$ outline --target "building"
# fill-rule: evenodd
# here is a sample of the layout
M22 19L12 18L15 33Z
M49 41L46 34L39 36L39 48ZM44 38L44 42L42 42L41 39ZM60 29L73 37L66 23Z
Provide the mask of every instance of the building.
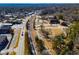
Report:
M0 51L4 49L7 45L9 41L8 42L7 36L0 36Z
M7 34L11 33L11 24L1 24L0 29L0 34Z

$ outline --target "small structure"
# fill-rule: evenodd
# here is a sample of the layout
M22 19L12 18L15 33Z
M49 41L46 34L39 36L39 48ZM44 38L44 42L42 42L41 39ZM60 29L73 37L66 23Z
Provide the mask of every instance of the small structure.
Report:
M66 22L62 22L61 25L64 26L68 26Z
M56 19L54 19L50 20L50 23L53 24L59 24L60 22L60 21Z

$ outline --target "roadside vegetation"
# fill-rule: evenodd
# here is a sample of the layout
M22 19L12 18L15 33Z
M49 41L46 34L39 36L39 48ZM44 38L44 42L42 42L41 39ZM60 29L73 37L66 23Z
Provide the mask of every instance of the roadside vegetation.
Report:
M24 49L25 53L24 51L25 55L30 55L31 53L28 40L28 34L29 33L25 32L25 51Z
M57 53L57 54L64 55L68 54L66 55L71 54L78 54L79 52L79 45L78 47L79 43L79 21L75 21L71 24L73 25L70 25L68 31L67 29L67 34L68 34L66 38L64 39L63 35L62 35L55 37L55 40L53 40L55 43L55 47L54 48ZM73 48L76 47L75 49Z
M37 47L37 49L40 55L44 49L44 46L42 45L44 45L42 40L39 39L37 35L35 38L35 39Z

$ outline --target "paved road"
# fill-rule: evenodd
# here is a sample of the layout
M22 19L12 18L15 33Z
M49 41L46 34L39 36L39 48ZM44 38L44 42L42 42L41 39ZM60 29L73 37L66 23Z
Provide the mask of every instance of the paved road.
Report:
M2 51L2 53L5 53L15 51L17 55L24 55L24 51L25 45L24 47L25 37L25 33L27 21L29 20L29 18L32 18L30 17L32 16L27 16L29 17L25 17L27 18L23 20L23 25L22 23L20 27L19 25L20 29L21 29L19 38L17 40L18 34L19 29L18 31L19 28L16 28L16 31L13 33L15 34L13 39L12 40L11 46L9 47L12 47L7 50ZM28 33L30 40L29 38L31 48L34 55L37 53L35 47L35 43L34 45L33 38L31 32L31 31L29 31L28 29ZM16 48L14 48L15 44L18 44ZM30 30L33 28L31 27L30 25ZM15 41L18 40L18 43ZM32 21L32 24L31 25L34 23ZM33 19L30 19L31 20Z

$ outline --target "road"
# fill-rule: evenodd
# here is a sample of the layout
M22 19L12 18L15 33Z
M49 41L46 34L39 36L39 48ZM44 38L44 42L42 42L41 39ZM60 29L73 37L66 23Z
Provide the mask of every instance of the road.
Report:
M6 50L2 50L0 53L3 54L7 53L12 54L20 55L24 55L24 50L26 45L24 44L25 40L25 35L26 29L26 25L28 21L28 20L32 20L32 22L30 22L30 26L28 31L27 29L28 33L28 36L30 43L31 50L34 55L37 54L36 48L34 40L34 38L31 33L31 29L33 29L33 19L30 17L34 15L33 14L29 16L24 19L23 20L22 24L21 24L17 27L16 28L14 31L14 36L10 45L10 48ZM31 27L31 25L32 25L32 26Z
M17 51L17 55L24 55L25 50L24 50L26 45L24 44L25 40L25 36L26 28L26 24L29 19L29 17L26 17L23 21L23 23L21 27L22 27L21 30L20 38L19 41Z
M24 19L22 24L21 24L14 29L14 36L10 45L10 48L6 50L2 50L0 53L3 54L7 53L12 54L13 54L14 51L17 55L24 55L24 51L25 45L24 46L25 38L25 34L26 28L26 24L28 20L29 19Z

